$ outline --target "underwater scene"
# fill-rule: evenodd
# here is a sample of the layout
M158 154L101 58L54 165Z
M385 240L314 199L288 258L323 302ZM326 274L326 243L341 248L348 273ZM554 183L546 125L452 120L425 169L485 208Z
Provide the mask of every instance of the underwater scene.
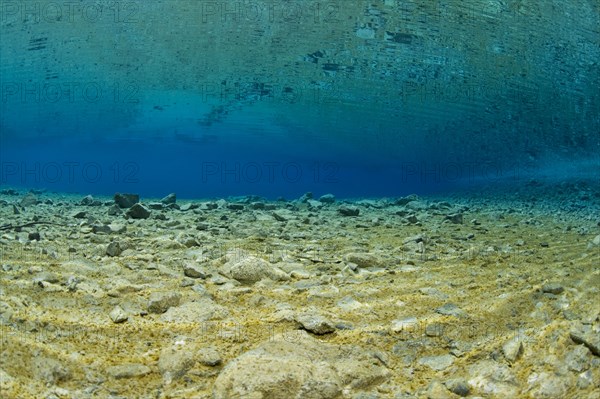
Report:
M5 399L454 399L600 399L600 2L591 0L0 0L0 398Z

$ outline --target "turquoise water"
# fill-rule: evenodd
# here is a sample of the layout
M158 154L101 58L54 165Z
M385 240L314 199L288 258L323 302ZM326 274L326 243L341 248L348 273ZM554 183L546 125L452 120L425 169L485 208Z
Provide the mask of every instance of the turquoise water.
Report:
M1 1L0 70L0 185L89 194L107 194L118 191L158 197L172 191L187 198L254 194L272 198L296 198L308 190L318 195L330 192L340 197L370 197L436 193L482 185L528 182L532 178L568 180L577 177L597 178L600 140L599 13L597 2L511 1L421 2L393 0L361 1L154 1L60 3L51 1Z

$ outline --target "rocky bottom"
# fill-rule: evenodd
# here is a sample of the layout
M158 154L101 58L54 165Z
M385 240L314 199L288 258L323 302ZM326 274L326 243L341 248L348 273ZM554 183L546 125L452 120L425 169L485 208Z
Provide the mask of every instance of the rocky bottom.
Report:
M309 193L297 200L269 202L253 196L215 200L177 202L175 195L139 203L135 195L119 195L114 198L80 197L5 189L0 194L1 275L0 284L0 398L179 398L252 399L335 398L600 398L600 192L591 185L571 183L559 185L529 184L518 191L421 198L414 196L393 199L338 201L330 194L314 200Z

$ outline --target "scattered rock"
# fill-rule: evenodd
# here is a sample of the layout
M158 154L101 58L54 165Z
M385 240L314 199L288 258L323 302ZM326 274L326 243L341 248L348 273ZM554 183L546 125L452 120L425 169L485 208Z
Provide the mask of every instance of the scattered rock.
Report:
M570 333L571 339L576 343L585 345L595 356L600 356L600 335L596 332L592 331L588 326L584 326L587 328L581 328L577 327L572 329Z
M151 313L163 313L167 311L170 307L178 306L181 298L180 294L172 292L152 292L149 299L148 304L148 311Z
M220 365L222 363L222 359L216 347L211 346L200 349L197 353L198 357L198 361L202 364L206 366L212 367Z
M116 305L109 314L109 316L114 323L120 323L124 322L128 320L128 315L126 311L120 306Z
M127 247L119 241L114 241L110 243L109 243L106 250L106 255L113 257L119 256Z
M325 194L319 198L319 201L326 204L330 204L335 203L336 199L336 197L332 194Z
M38 232L32 232L28 233L28 239L31 241L40 241L41 239L40 233Z
M312 192L308 192L304 194L298 199L298 202L303 203L305 203L309 201L307 200L313 199L313 194Z
M462 224L463 222L463 214L461 213L456 213L454 214L446 215L445 220L447 220L454 224Z
M589 368L591 361L590 356L591 358L590 350L586 346L582 345L577 345L575 348L568 352L565 358L565 362L568 368L572 371L577 372L581 372L586 370Z
M174 380L183 377L191 367L193 367L196 362L196 355L194 349L189 347L192 345L183 339L168 347L163 349L160 353L158 363L158 368L163 378L164 384L169 384Z
M42 356L38 356L33 359L32 369L31 372L37 380L40 380L52 385L66 381L71 378L72 372L58 360L53 358Z
M173 305L160 316L161 321L169 323L194 323L203 322L214 319L221 319L225 317L229 314L228 310L224 307L217 304L211 299L207 297L202 297L195 301L185 303L179 306Z
M209 276L208 275L207 271L202 267L196 264L190 262L186 262L184 265L184 275L188 277L205 279Z
M331 345L322 343L312 338L305 331L299 330L291 335L277 336L261 345L257 348L243 354L226 365L218 376L213 389L214 399L249 398L306 398L333 399L342 396L342 390L365 389L380 384L389 378L390 373L373 354L369 354L357 347Z
M451 366L454 361L454 357L449 354L445 354L447 355L422 357L418 361L419 364L424 365L436 371L440 371L445 369Z
M287 219L278 213L274 212L272 212L272 215L274 219L280 222L286 222L287 220Z
M227 277L232 278L243 283L253 283L259 281L264 278L268 278L275 281L288 280L291 278L285 272L262 259L252 256L248 256L241 259L234 259L231 261L224 264L220 269L220 273Z
M380 258L373 254L367 253L350 253L345 256L345 260L355 264L359 267L364 268L377 267L381 267L385 264Z
M160 200L160 203L167 205L174 204L176 203L176 195L175 193L171 193L169 194Z
M41 203L42 202L38 200L37 196L32 193L28 193L20 200L19 205L22 207L28 207L37 205Z
M126 216L130 217L134 219L145 219L149 218L151 213L150 210L143 205L139 203L135 203L126 213Z
M338 213L339 213L343 216L359 216L360 212L359 208L358 208L354 206L342 206L338 209Z
M106 371L111 377L116 379L133 378L137 378L142 377L149 374L152 370L148 366L141 364L129 363L131 364L124 364L112 366L108 367Z
M114 196L114 200L116 205L123 209L126 208L130 208L135 204L139 203L139 195L137 194L124 194L116 193Z
M514 363L521 356L523 352L523 346L522 341L519 337L515 337L506 342L503 346L502 349L504 356L510 363Z
M440 314L453 316L457 317L466 315L466 313L456 305L452 303L448 303L436 309L436 312Z
M296 315L296 320L304 329L318 335L322 335L334 332L335 328L332 322L323 316L312 312L307 312Z
M542 292L547 293L553 294L557 295L563 292L564 290L563 286L558 283L547 283L549 284L544 284L542 288Z
M457 395L464 397L468 396L470 392L470 388L468 384L465 380L459 379L452 379L445 382L444 384L448 390Z

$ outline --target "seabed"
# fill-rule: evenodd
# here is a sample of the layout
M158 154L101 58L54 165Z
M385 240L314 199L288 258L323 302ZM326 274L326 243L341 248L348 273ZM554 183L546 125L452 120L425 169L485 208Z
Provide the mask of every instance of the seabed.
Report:
M289 201L267 201L254 196L206 200L165 200L140 198L150 216L117 206L113 198L5 189L0 194L1 233L0 326L0 397L5 398L361 398L600 398L600 190L597 184L585 181L560 183L530 182L515 189L482 190L441 197L408 196L400 198L322 201L315 197Z

